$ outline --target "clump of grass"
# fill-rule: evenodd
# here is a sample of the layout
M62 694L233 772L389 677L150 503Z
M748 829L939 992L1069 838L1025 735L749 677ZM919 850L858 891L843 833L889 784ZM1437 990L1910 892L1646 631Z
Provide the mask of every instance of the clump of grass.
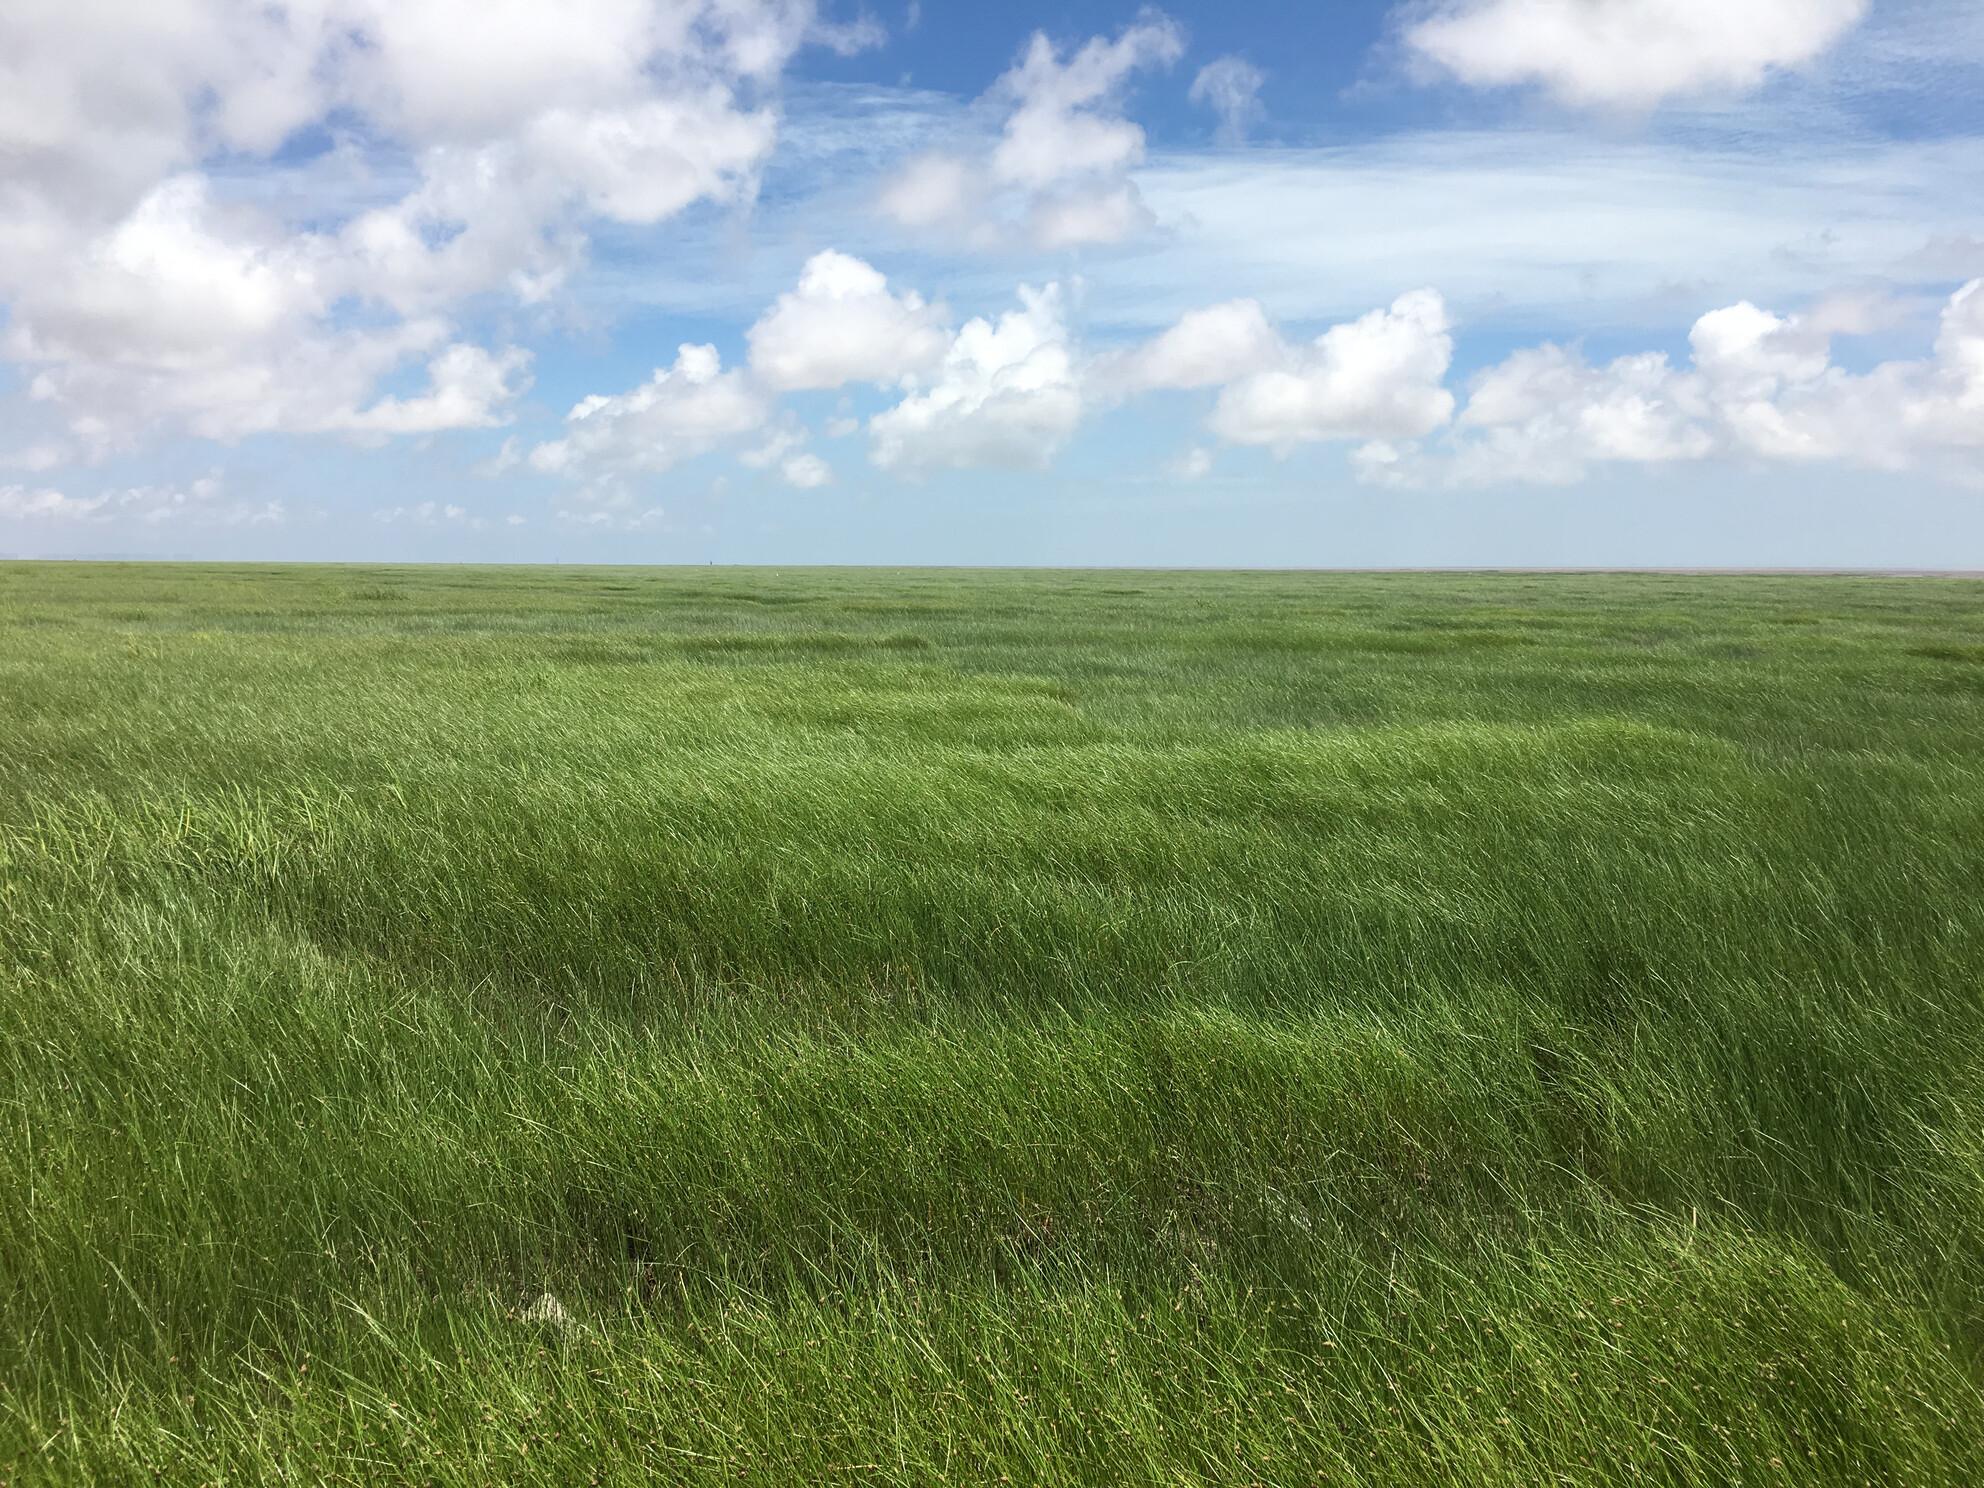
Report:
M1930 664L1984 655L1984 590L1930 581L1179 575L294 570L6 567L0 663L0 1188L0 1467L4 1481L649 1482L1744 1482L1965 1483L1984 1473L1984 697Z

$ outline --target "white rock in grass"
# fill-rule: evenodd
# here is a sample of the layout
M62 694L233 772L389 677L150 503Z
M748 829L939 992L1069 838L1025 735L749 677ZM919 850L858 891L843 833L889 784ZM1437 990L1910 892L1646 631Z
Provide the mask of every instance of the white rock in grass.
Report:
M522 1312L522 1320L527 1323L545 1326L561 1334L568 1334L577 1330L577 1324L569 1312L554 1294L546 1290Z

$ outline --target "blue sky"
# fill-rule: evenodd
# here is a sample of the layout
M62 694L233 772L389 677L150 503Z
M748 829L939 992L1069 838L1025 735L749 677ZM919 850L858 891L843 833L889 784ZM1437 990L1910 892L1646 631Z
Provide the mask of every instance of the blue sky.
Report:
M212 0L24 0L0 25L0 528L1 554L534 561L1410 565L1984 566L1984 9L1912 0L1436 0L1429 3L818 6L802 0L306 0L258 9Z

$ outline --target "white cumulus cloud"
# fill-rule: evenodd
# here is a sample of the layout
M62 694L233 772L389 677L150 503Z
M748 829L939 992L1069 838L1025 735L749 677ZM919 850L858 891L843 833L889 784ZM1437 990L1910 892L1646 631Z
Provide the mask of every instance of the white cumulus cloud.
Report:
M7 326L1 349L89 446L126 442L161 424L221 438L257 431L424 432L489 423L491 368L516 369L513 352L446 350L467 343L453 319L485 293L528 303L547 298L583 258L592 223L654 224L699 201L747 199L777 135L772 87L792 54L810 40L844 52L874 42L874 27L823 24L813 0L575 0L552 7L519 0L291 0L276 6L226 0L23 0L0 9L0 290ZM447 357L426 400L380 399L377 385L417 358ZM327 155L303 130L331 136L365 191L329 196L308 183ZM219 183L265 204L256 211L222 200Z
M1156 224L1128 173L1145 158L1146 132L1124 114L1124 94L1139 71L1170 67L1184 54L1184 34L1171 19L1149 10L1114 37L1094 37L1066 55L1043 33L1034 34L1016 65L996 83L987 100L1007 110L1000 134L982 154L926 153L912 158L884 187L878 204L885 215L908 228L949 228L974 247L1005 247L1016 235L1040 249L1121 242Z
M1390 307L1328 329L1310 345L1286 348L1280 364L1242 377L1223 388L1210 421L1213 431L1227 442L1284 448L1319 440L1416 438L1431 432L1452 417L1454 397L1443 385L1453 354L1451 327L1444 301L1435 290L1419 290L1400 296Z
M1093 38L1064 61L1055 46L1043 33L1035 33L1019 63L994 89L1012 100L1013 107L991 159L992 175L1000 181L1039 189L1073 176L1120 173L1141 160L1146 140L1142 128L1121 115L1121 95L1130 77L1140 69L1172 66L1184 52L1183 34L1173 22L1160 14L1148 13L1114 38Z
M873 460L879 467L913 473L948 467L998 466L1023 468L1044 466L1075 431L1083 413L1083 397L1058 286L1019 289L1021 307L992 320L972 319L958 333L931 385L869 421Z
M892 292L885 276L863 260L827 250L808 259L796 289L782 295L748 333L751 369L766 386L781 391L838 388L854 381L889 385L932 367L945 355L950 339L943 307L929 305L915 291Z
M1974 480L1984 440L1984 279L1960 289L1944 307L1930 356L1886 362L1859 374L1836 365L1832 356L1833 314L1825 304L1805 316L1779 316L1745 302L1702 315L1691 330L1689 364L1677 367L1664 353L1638 353L1595 366L1577 348L1551 344L1520 350L1474 378L1466 405L1445 439L1427 446L1388 444L1370 457L1365 474L1386 483L1423 485L1572 484L1607 464L1655 464L1713 459L1782 462L1828 461L1891 470L1923 469Z
M403 435L495 426L506 421L507 409L528 384L524 374L531 356L515 347L497 356L472 344L458 343L448 346L428 364L429 382L427 390L410 398L386 397L351 415L343 426L360 434Z
M624 394L587 396L568 413L564 437L537 445L527 457L532 468L596 484L629 475L657 473L763 427L770 416L769 403L751 378L741 370L724 371L716 348L706 345L683 345L672 366L657 369L647 382Z
M770 432L762 445L741 455L739 460L747 469L775 469L786 483L798 489L815 489L833 483L833 471L825 460L805 450L809 436L807 431L794 420Z
M1224 384L1287 361L1289 353L1259 302L1245 298L1186 312L1173 327L1133 351L1103 360L1104 378L1128 394L1163 389L1192 389Z
M1413 53L1469 84L1486 87L1535 84L1573 105L1647 108L1673 95L1754 89L1774 69L1799 67L1819 57L1867 14L1868 0L1551 0L1451 0L1406 27L1404 41Z

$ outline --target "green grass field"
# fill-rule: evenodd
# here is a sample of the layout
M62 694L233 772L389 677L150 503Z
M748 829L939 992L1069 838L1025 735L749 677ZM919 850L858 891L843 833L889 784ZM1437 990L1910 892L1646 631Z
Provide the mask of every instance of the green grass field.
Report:
M0 1483L1970 1484L1984 1478L1984 584L1939 580L38 566L0 564Z

